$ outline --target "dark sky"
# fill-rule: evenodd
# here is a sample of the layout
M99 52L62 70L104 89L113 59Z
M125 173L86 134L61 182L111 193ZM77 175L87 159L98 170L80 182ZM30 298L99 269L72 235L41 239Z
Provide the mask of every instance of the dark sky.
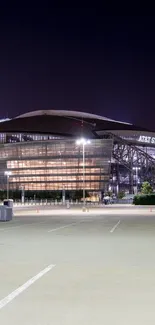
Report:
M1 117L8 116L14 116L28 111L42 109L62 109L79 110L98 114L112 118L133 123L154 129L155 113L155 16L112 16L106 15L98 8L51 8L46 6L46 2L42 2L42 6L30 4L26 8L22 1L21 7L17 5L10 5L7 1L0 5L0 102Z

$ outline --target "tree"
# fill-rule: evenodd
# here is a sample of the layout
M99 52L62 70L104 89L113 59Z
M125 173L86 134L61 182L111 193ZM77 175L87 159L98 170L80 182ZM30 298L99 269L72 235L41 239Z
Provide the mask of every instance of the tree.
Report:
M111 192L110 190L106 192L105 195L106 196L107 196L111 197L113 193L112 194L112 190Z
M153 191L153 189L150 183L146 181L144 182L143 183L141 189L141 193L144 194L151 194Z
M120 199L124 198L125 194L125 192L124 191L120 191L118 194L118 199Z

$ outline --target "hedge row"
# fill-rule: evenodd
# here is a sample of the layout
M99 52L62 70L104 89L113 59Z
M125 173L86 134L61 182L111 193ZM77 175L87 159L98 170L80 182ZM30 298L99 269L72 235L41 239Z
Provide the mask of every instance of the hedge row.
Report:
M134 196L133 203L133 204L138 205L155 205L155 193L151 194L141 195L138 195Z

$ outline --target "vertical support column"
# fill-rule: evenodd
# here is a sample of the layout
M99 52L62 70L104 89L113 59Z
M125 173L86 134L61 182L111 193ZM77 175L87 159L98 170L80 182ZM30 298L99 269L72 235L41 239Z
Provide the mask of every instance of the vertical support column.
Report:
M7 201L9 198L9 175L7 175Z
M66 196L65 193L65 185L63 184L62 198L62 202L64 206L65 204L66 199L65 196Z
M116 192L117 190L117 195L118 195L120 188L120 178L119 167L119 163L117 163L117 187Z
M129 194L133 194L133 172L134 171L130 170L129 175Z
M23 186L21 190L22 190L22 192L21 195L22 193L21 199L21 203L24 204L25 200L25 191Z
M133 194L133 162L132 149L130 149L129 152L129 162L130 166L129 177L129 194Z
M83 205L85 209L85 145L83 142Z

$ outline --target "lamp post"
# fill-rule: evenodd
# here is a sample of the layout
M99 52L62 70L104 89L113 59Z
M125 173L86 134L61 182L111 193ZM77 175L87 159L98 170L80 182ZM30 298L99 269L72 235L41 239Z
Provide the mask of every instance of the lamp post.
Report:
M7 201L9 198L9 176L12 174L11 171L5 171L5 175L7 176Z
M79 138L76 142L77 145L82 145L83 151L83 208L85 211L85 145L92 143L90 142L91 141L83 138L82 138L80 140Z
M136 173L136 195L138 192L138 170L140 170L140 167L133 167L133 171L134 169Z

